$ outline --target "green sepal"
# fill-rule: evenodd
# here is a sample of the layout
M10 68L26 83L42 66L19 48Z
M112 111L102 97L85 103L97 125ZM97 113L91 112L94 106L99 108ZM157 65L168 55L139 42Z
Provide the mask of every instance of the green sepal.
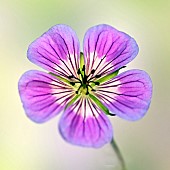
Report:
M96 104L106 115L111 115L107 107L106 107L101 103L99 99L97 99L94 95L90 94L89 95L89 96Z
M113 78L118 75L119 70L116 71L101 78L96 81L100 83L100 84L109 80Z
M65 110L72 104L79 98L81 94L77 94L77 95L73 97L71 101L65 106L64 110Z
M95 81L97 82L101 83L100 84L105 82L113 78L118 75L120 69L127 67L125 66L122 67L114 72L107 75Z
M84 56L83 52L80 52L80 71L83 76L84 76L84 71L82 71L84 64L85 66L84 61Z
M70 81L64 78L53 73L49 72L50 75L51 73L51 75L56 77L63 82L64 82L70 85Z
M97 83L101 84L113 78L118 75L119 70L116 71L101 78L97 80L94 80L96 81L92 83L91 86L94 87L96 85L95 82L99 82Z

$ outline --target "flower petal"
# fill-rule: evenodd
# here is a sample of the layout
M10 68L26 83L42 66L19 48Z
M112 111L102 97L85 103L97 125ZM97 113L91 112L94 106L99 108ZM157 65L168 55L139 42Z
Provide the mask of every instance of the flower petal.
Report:
M125 119L130 120L137 120L143 117L148 109L150 104L152 93L152 84L151 80L149 76L146 72L139 70L131 70L123 73L122 73L109 81L102 84L98 86L95 93L98 98L102 100L100 101L112 112L118 116Z
M18 88L19 86L19 91L22 103L26 113L29 118L38 123L41 123L46 121L50 119L59 113L65 106L73 97L75 93L75 92L72 88L72 87L64 83L52 76L46 73L44 73L40 71L28 71L23 75L19 81Z
M30 61L36 64L57 75L66 77L70 75L78 76L77 75L77 70L79 67L79 63L80 51L79 42L75 32L68 26L64 25L55 25L46 32L40 37L37 39L29 46L27 54Z
M80 145L80 146L93 147L98 148L111 141L113 134L112 126L106 115L96 106L90 98L83 98L83 97L79 99L67 109L66 110L62 117L60 121L59 128L61 134L65 140L73 144Z
M86 67L86 75L90 74L91 70L95 70L94 76L97 75L105 75L113 72L117 70L128 63L135 58L138 53L138 46L133 38L126 34L117 30L114 28L108 25L100 25L90 28L86 33L84 39L84 52Z

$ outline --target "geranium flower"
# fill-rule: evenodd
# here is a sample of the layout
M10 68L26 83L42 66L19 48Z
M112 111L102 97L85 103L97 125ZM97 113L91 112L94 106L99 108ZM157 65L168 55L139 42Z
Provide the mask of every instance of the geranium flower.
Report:
M40 71L32 70L25 73L19 81L19 92L23 106L28 117L33 121L40 123L45 122L57 115L63 110L63 113L59 123L59 130L63 138L67 141L73 144L90 147L100 147L112 140L113 136L113 129L107 115L117 116L124 119L133 121L142 118L145 114L149 107L152 93L152 85L151 80L146 72L136 69L127 71L117 75L119 70L135 58L138 53L138 46L134 39L128 35L108 25L98 25L89 29L85 34L83 46L83 53L80 52L80 47L78 39L74 31L69 26L63 25L56 25L51 28L29 46L27 55L29 60L39 66L47 70L50 74Z

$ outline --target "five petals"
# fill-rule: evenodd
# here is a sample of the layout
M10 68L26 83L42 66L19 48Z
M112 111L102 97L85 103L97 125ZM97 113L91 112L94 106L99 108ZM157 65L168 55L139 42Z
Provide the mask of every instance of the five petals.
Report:
M79 41L75 32L68 25L56 25L51 28L29 46L27 54L30 61L54 74L49 74L39 71L32 70L25 73L19 80L19 92L23 106L28 117L32 120L38 123L46 122L47 121L58 114L63 110L65 110L60 120L59 127L60 132L64 139L69 142L78 145L98 148L111 141L113 137L113 130L110 122L106 115L95 103L89 96L81 96L68 106L69 103L75 98L76 94L75 88L68 83L61 81L61 77L69 81L70 76L75 78L79 78L78 71L80 68L80 48ZM96 76L103 77L118 70L134 59L138 53L138 46L135 40L127 34L123 33L108 25L103 24L90 28L86 33L84 39L84 58L86 75L91 79L96 80ZM152 93L152 85L151 80L146 72L139 70L131 70L120 74L107 82L102 83L96 87L93 93L111 113L127 120L137 120L144 116L149 107Z

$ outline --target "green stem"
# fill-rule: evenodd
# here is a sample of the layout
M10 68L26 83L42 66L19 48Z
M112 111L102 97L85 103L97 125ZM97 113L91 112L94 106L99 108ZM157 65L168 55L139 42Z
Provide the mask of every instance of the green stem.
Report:
M111 143L110 143L112 146L117 155L118 158L121 164L122 168L122 170L126 170L125 162L121 153L115 141L115 140L112 139Z

